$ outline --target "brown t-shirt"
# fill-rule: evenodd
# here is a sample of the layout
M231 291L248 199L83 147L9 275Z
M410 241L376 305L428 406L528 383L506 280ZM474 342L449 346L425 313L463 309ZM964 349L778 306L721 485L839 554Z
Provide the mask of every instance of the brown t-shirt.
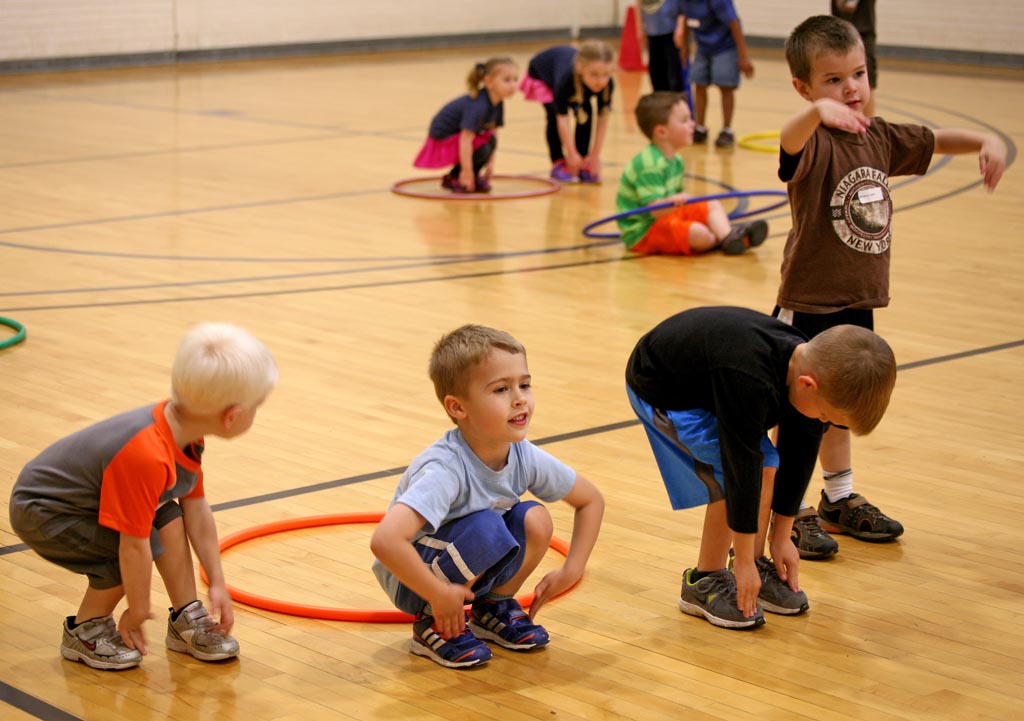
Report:
M777 306L799 312L826 313L848 308L874 308L888 306L892 203L888 183L889 176L925 174L934 150L934 134L925 126L889 123L876 116L865 134L855 134L819 126L797 157L780 151L780 179L787 182L793 222L785 247Z

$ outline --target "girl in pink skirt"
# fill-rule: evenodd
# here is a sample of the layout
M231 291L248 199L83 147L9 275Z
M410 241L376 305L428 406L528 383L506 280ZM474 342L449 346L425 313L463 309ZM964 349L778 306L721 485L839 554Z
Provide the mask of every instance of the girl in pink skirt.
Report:
M434 117L430 125L428 138L414 162L416 168L437 168L455 166L442 178L442 186L456 193L488 192L493 171L497 128L503 127L503 101L516 92L519 70L512 59L505 57L494 57L483 63L477 63L467 76L468 93L446 104Z

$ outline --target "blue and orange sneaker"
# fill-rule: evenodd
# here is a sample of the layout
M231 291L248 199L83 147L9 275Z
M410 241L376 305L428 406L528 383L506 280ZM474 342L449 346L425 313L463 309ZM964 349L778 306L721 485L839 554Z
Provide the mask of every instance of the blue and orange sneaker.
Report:
M557 160L554 164L550 173L550 178L561 183L569 183L574 182L577 180L568 169L566 162L563 160Z
M434 619L431 615L419 614L413 624L414 635L410 647L410 652L416 655L424 656L443 666L451 668L463 668L480 665L491 659L492 654L487 644L477 639L467 627L459 636L445 640L433 627Z
M546 645L549 641L549 635L542 626L532 623L518 602L513 598L477 601L472 605L470 617L470 629L479 636L495 642L507 649L518 651L528 651Z

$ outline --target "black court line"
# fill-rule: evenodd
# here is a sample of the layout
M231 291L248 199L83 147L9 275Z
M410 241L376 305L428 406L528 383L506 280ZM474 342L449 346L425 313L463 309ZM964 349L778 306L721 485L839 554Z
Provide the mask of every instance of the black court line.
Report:
M401 466L319 483L234 500L212 505L214 512L222 511L319 492L402 474L408 466ZM987 354L1024 346L1024 339L1017 340L898 365L898 371L903 372L920 367L948 362ZM531 441L535 445L540 446L573 440L629 428L640 424L640 420L627 420L554 435ZM26 544L14 544L0 547L0 556L28 550Z
M82 721L78 717L49 704L36 697L21 691L0 680L0 701L38 719L43 719L47 721Z

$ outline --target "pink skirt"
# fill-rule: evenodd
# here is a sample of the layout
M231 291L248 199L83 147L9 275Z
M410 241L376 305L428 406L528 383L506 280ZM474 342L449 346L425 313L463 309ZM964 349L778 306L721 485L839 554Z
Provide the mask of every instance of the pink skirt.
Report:
M543 82L528 75L524 74L519 85L519 88L525 96L526 100L535 101L545 104L553 102L553 90Z
M459 162L459 140L461 133L457 133L440 140L429 137L424 144L414 162L414 167L423 168L439 168L453 166ZM487 130L473 137L473 151L487 143L493 136L493 131Z

